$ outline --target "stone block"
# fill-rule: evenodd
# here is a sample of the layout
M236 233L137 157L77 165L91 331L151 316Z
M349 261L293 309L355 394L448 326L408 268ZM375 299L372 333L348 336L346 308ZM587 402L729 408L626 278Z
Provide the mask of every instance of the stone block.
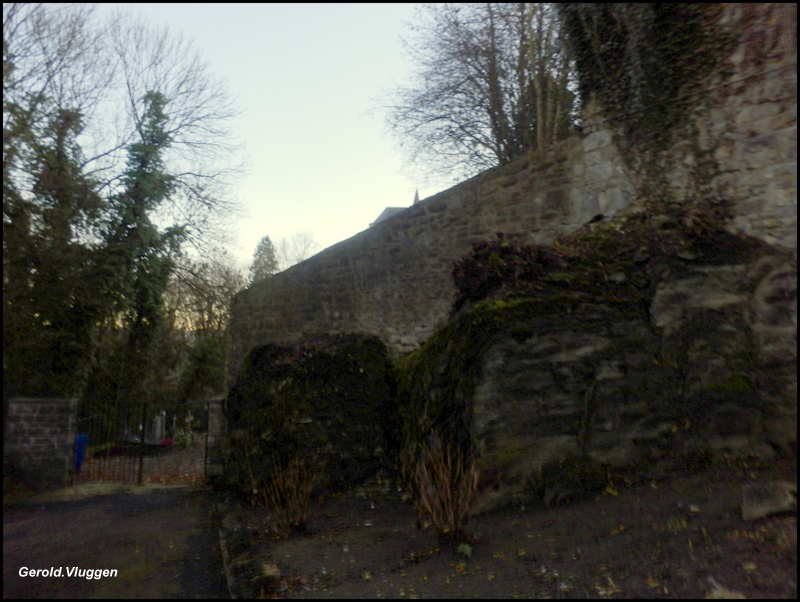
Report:
M612 136L610 130L602 129L588 135L582 139L582 144L584 153L587 153L599 148L612 144Z

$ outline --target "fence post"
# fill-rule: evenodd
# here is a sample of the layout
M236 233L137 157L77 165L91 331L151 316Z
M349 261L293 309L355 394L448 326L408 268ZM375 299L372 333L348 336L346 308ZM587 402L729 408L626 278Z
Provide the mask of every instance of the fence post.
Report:
M143 462L145 446L145 437L147 430L147 425L146 421L147 413L147 402L142 402L142 412L140 436L139 457L137 485L143 485Z

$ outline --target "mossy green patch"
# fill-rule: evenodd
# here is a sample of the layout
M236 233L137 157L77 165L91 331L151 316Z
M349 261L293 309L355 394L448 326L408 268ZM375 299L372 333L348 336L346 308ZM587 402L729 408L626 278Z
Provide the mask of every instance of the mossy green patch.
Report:
M312 471L323 470L326 488L341 489L359 483L387 463L394 439L394 386L384 345L377 338L353 336L318 337L293 348L265 345L252 351L228 399L227 415L231 432L231 458L226 467L226 479L248 493L263 489L276 467L284 468L296 457L303 457Z

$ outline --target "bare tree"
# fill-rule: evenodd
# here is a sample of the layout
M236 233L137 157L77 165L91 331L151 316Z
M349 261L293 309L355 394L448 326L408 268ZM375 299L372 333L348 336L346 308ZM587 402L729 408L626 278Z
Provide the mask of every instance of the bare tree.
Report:
M410 85L399 87L388 110L387 125L407 151L411 162L422 164L432 173L466 176L511 160L532 149L543 147L568 135L573 112L574 96L569 90L571 70L560 42L552 5L523 3L481 4L428 4L419 12L419 22L411 27L415 38L404 42L417 71L416 78Z
M315 241L312 233L308 232L296 232L288 238L284 236L279 242L276 249L276 255L279 267L281 271L299 263L309 258L320 245Z
M236 213L228 187L232 179L241 174L241 164L230 164L240 148L232 142L230 123L238 114L222 82L211 76L206 63L189 42L166 29L151 27L144 21L123 14L114 19L109 35L111 48L120 65L117 80L122 93L119 104L125 111L115 116L125 137L136 137L146 110L145 98L150 91L160 92L167 100L165 132L171 141L165 163L174 183L174 192L158 216L161 221L179 225L186 230L189 242L202 252L209 251L209 241L223 242L225 232L217 226ZM112 188L117 184L115 169L111 169L109 181Z
M4 105L30 108L33 117L43 118L45 112L35 110L40 106L52 104L61 109L67 108L85 114L96 107L110 82L116 63L105 56L102 30L94 26L94 8L86 5L48 5L28 3L10 3L3 6L3 19ZM4 125L8 126L13 114L4 111Z
M3 171L5 191L12 187L23 202L30 202L36 181L37 159L41 146L58 137L64 138L64 127L84 137L88 122L107 92L114 69L114 62L103 56L102 36L92 24L93 8L81 5L3 4L3 119L4 126L3 149ZM4 193L4 206L9 199ZM54 137L57 129L62 131Z
M223 252L202 261L193 261L186 258L178 265L166 294L165 312L168 316L172 329L206 334L222 335L227 327L231 301L234 295L248 286L244 275L227 253Z
M235 216L236 208L230 199L229 185L243 170L237 159L239 147L232 141L230 125L237 113L223 83L211 76L207 65L192 45L166 28L156 28L123 12L101 19L93 8L82 5L4 4L4 177L10 177L23 194L33 186L23 160L30 151L31 139L39 136L55 112L70 110L80 117L80 141L84 175L98 181L98 191L108 198L119 191L127 157L127 148L139 138L149 92L165 96L169 150L164 159L166 171L174 178L175 190L158 214L158 222L184 226L190 243L202 252L226 240L226 219ZM27 131L27 142L19 143Z

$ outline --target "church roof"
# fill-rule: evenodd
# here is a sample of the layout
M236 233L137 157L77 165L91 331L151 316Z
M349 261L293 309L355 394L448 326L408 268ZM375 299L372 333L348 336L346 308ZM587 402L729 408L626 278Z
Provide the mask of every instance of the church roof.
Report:
M371 227L395 215L400 212L408 208L406 207L386 207L383 211L374 222L370 223L370 227Z

